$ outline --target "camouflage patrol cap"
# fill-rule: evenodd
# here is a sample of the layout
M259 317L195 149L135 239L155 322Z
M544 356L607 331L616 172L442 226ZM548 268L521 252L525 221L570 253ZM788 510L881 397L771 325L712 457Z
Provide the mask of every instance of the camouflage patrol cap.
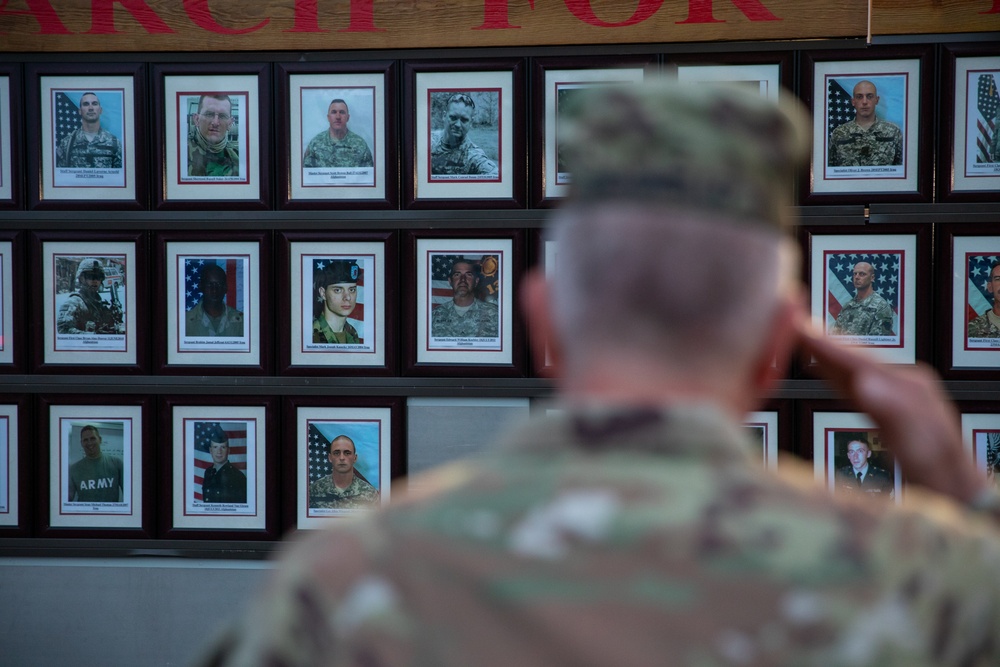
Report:
M361 273L361 269L355 260L332 260L325 269L321 277L322 281L321 287L325 287L332 284L345 283L357 283Z
M738 221L755 221L780 228L790 225L791 182L795 171L809 150L809 125L807 111L797 101L782 109L753 92L730 86L648 80L640 85L593 88L575 98L567 112L563 151L572 176L570 200L587 205L603 201L637 201L715 212Z

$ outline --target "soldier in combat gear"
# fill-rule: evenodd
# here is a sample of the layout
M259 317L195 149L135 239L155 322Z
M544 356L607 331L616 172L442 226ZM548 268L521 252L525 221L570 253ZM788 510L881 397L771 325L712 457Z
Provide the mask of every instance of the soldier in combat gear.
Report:
M854 88L851 103L856 112L855 119L839 126L833 130L829 142L829 166L869 166L902 165L902 131L893 123L876 118L876 109L879 99L875 85L869 81L860 81Z
M308 144L303 157L303 168L329 168L374 167L372 154L366 142L359 135L348 129L347 124L350 118L348 104L342 99L334 99L329 105L327 115L329 129L317 134Z
M96 94L92 92L87 92L82 95L78 111L81 117L81 126L65 136L58 142L56 154L56 166L60 168L95 168L122 169L122 148L118 138L101 126L100 119L103 110Z
M889 303L873 289L875 271L873 265L867 262L859 262L853 268L853 283L856 290L856 296L844 306L830 330L830 335L884 335L889 336L894 335L892 328L893 312Z
M78 284L78 291L71 294L61 307L57 317L57 332L64 334L82 334L86 333L109 334L119 334L124 332L123 315L120 305L106 302L101 298L99 290L105 276L103 266L98 258L86 258L79 262L76 273L76 280Z
M309 489L309 505L313 508L355 509L376 506L380 503L380 494L355 468L357 453L355 443L345 435L339 435L330 441L328 458L333 467L331 475L320 478L311 483Z
M498 167L496 162L488 158L484 151L466 137L472 125L475 108L475 103L471 97L465 94L456 94L449 97L445 128L432 143L431 152L431 175L477 174L492 178L498 177Z
M431 336L436 337L498 337L498 306L494 303L477 299L475 295L479 280L479 276L472 262L465 260L456 260L452 267L449 282L453 290L453 299L435 308L431 316Z
M227 95L219 93L207 93L200 96L198 110L194 117L195 128L188 141L188 175L213 177L222 176L239 176L239 165L238 144L229 140L228 132L234 119L232 115L232 102Z
M995 261L991 265L987 286L987 290L993 299L993 306L970 322L967 328L969 338L1000 338L1000 299L997 298L1000 293L1000 261Z

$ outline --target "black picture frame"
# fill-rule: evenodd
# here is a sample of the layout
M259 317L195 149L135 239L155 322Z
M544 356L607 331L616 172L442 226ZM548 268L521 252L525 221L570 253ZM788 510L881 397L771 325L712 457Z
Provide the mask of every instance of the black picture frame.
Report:
M156 373L170 375L269 375L273 368L273 344L275 333L272 304L273 276L270 270L272 259L272 235L268 231L214 232L156 232L153 241L155 259L152 282L158 294L163 294L162 309L154 316L165 325L153 327L153 368ZM250 311L256 299L256 315L251 314L244 323L243 345L219 351L205 345L184 346L187 337L180 330L180 290L176 287L179 279L177 261L188 255L203 255L217 259L240 256L244 303L244 308ZM232 294L235 287L229 287L226 295Z
M392 503L391 496L406 491L402 488L395 488L398 481L404 480L407 470L405 423L405 400L400 397L351 397L285 396L282 402L282 433L281 460L285 463L282 467L282 513L285 529L308 529L330 524L352 512L324 517L310 517L308 495L309 461L305 460L310 450L308 442L304 443L300 438L300 431L308 432L308 424L311 419L324 420L342 420L346 422L382 420L389 425L388 452L380 452L383 456L388 455L388 485L384 478L386 468L380 460L381 480L377 486L382 494L382 506Z
M525 157L525 61L520 57L476 60L405 61L403 65L403 207L410 209L500 209L523 208L525 204L526 161ZM431 162L435 94L444 102L453 93L490 96L496 112L497 174L477 179L462 179L459 173L453 181L451 176L435 175ZM482 97L478 106L484 107Z
M276 275L282 277L276 295L278 372L283 375L323 376L334 374L342 376L393 376L398 372L399 360L398 326L399 321L398 231L339 231L335 232L279 232L277 236L275 261ZM303 338L308 331L306 321L313 316L305 311L306 269L301 263L308 261L308 255L341 254L357 256L360 250L376 268L373 280L362 274L364 293L357 299L354 318L358 307L364 308L364 323L373 322L370 336L374 343L345 355L337 355L337 348L327 351L306 349Z
M0 210L16 210L22 208L24 200L24 186L25 174L23 158L23 127L22 68L20 64L0 62L0 79L6 79L6 85L0 91Z
M29 340L26 337L26 304L28 291L20 284L15 285L15 276L19 279L25 275L25 234L20 232L0 230L0 288L2 292L0 299L0 374L14 374L24 372ZM22 283L29 284L29 280Z
M404 339L403 375L469 377L524 377L526 366L524 321L516 307L516 292L524 273L525 261L524 229L491 230L475 229L408 231L402 239L402 321L414 323L402 332ZM467 256L482 251L501 256L498 262L500 286L498 335L485 354L461 349L459 340L452 349L432 349L427 345L431 339L430 313L434 308L431 295L433 288L432 268L433 256ZM511 255L509 261L504 259L499 247L508 248ZM509 355L503 349L508 345Z
M255 397L215 396L197 397L168 395L159 398L158 407L160 425L157 458L159 464L158 497L159 537L166 539L235 540L262 541L279 539L281 522L280 509L286 494L280 483L281 442L276 397ZM229 433L227 459L246 477L245 502L232 499L218 503L209 503L200 497L202 477L201 470L211 466L211 453L198 446L211 436L197 427L206 424L219 426L225 431L242 428L243 432ZM189 489L194 500L187 498Z
M150 287L147 278L147 233L142 231L107 232L102 231L84 232L40 231L31 233L29 250L33 276L32 286L29 290L30 312L27 335L31 343L29 351L32 373L78 374L82 372L101 374L142 375L149 371L149 336L143 335L148 331ZM76 346L72 349L59 350L54 342L57 338L56 322L59 294L69 295L76 288L74 275L64 275L48 261L60 255L70 257L91 256L100 259L124 256L126 265L122 271L126 294L121 300L124 306L124 343L114 350L87 349ZM50 295L45 288L47 283L54 285L57 291ZM105 285L114 280L110 273L106 278ZM134 258L132 267L127 266L129 258Z
M801 204L821 204L931 202L933 192L933 131L937 120L933 100L934 70L931 45L895 45L871 47L860 51L802 51L800 96L813 114L813 155L799 180ZM891 165L865 165L857 167L828 165L827 154L831 125L853 120L837 110L850 106L851 93L841 85L866 78L883 87L879 97L892 90L900 90L901 100L889 105L896 110L892 121L902 125L902 164L897 168Z
M31 436L33 424L33 416L31 412L32 397L26 394L0 394L0 473L5 476L0 482L2 489L0 496L0 537L26 537L32 533L34 514L32 479L31 475L37 450L32 444Z
M385 210L398 208L399 187L397 62L388 61L306 63L279 63L275 64L276 86L276 132L278 140L277 156L279 190L277 194L279 208L289 210L332 209L352 210L361 209ZM315 176L316 183L307 186L305 176L294 171L302 166L302 152L308 143L304 113L306 88L349 89L355 86L373 89L373 109L367 114L372 116L373 125L370 129L373 147L374 167L372 194L367 194L364 187L325 187L318 182L321 176L345 178L343 174L324 174ZM306 196L295 195L308 192L310 187L319 194ZM300 155L291 156L298 148ZM356 108L352 115L360 115ZM329 102L329 95L322 100Z
M28 208L36 210L92 209L98 204L106 210L143 210L148 206L147 167L151 163L147 135L148 101L145 63L103 62L98 65L85 63L30 63L26 65L26 136L34 139L34 149L27 151L27 176ZM58 167L55 156L60 129L76 122L76 104L65 91L81 97L92 91L103 97L101 119L110 119L117 106L117 120L111 130L104 126L110 120L102 120L102 129L111 132L120 143L122 158L121 174L113 173L118 169ZM63 113L67 114L66 126L57 121ZM68 185L79 181L88 185ZM112 129L124 135L119 137Z
M37 400L36 423L37 442L36 525L35 534L40 537L59 538L148 539L153 537L155 516L154 484L156 464L154 455L152 397L136 395L39 395ZM83 521L65 521L61 514L54 520L60 504L52 502L54 497L61 498L61 488L53 488L53 469L63 471L62 460L53 456L53 450L61 447L61 433L53 433L51 425L66 422L74 428L81 423L102 423L115 421L127 424L131 444L126 473L131 483L131 494L126 504L135 516L122 521L111 515L109 519L87 521L85 513ZM135 525L118 525L127 522ZM141 442L134 443L136 436Z
M272 208L271 133L271 68L267 62L200 64L180 63L152 65L153 105L155 111L154 153L157 166L154 208L162 210L264 210ZM187 161L187 151L181 156L181 146L186 142L181 133L188 133L190 121L185 119L194 98L209 91L220 91L230 96L230 108L246 103L247 109L233 110L231 114L237 127L237 142L240 150L247 150L246 162L238 160L237 172L245 166L247 174L228 176L186 175L182 167Z

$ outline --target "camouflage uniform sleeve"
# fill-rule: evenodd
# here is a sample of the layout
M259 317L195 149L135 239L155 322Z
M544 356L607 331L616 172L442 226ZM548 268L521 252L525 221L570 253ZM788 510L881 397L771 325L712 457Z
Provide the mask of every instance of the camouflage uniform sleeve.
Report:
M488 158L482 149L476 147L468 152L468 173L473 174L480 174L488 176L494 176L498 175L498 167L496 163Z
M881 299L881 302L875 316L876 327L872 335L885 335L889 336L894 335L892 330L893 314L891 306L885 299Z
M57 316L57 333L70 334L88 333L79 327L82 319L84 327L88 312L82 299L75 295L71 295L62 305Z
M121 144L117 137L112 136L113 140L113 149L112 168L119 169L123 167L123 152Z
M832 132L828 140L828 166L834 167L837 166L843 166L842 161L843 159L838 148L838 141L843 139L844 132L840 130L844 125L841 125Z
M321 166L317 160L316 151L316 145L323 135L321 134L310 140L303 155L303 167L308 168L316 168Z
M993 162L1000 162L1000 113L994 120L994 126L997 128L994 132L991 144L991 153L990 157Z
M69 157L69 149L75 133L75 130L63 137L63 139L58 142L56 154L56 168L65 168L69 167L68 161Z
M901 130L897 126L894 136L894 155L892 163L894 165L902 165L903 161L903 139Z

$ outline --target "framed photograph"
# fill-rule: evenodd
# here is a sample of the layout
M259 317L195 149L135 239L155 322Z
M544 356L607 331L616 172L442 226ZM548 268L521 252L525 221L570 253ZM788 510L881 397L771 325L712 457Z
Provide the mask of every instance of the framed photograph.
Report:
M162 186L157 193L157 208L238 209L264 209L269 207L269 181L262 166L269 164L270 90L267 64L250 63L231 65L154 65L153 76L157 83L155 103L160 110L158 131Z
M810 177L803 180L803 200L808 203L930 201L933 161L929 158L933 123L931 50L927 47L919 46L884 50L865 50L864 55L847 61L845 52L805 53L803 92L813 110L813 146Z
M928 328L930 289L929 226L897 226L898 234L844 233L849 227L836 229L802 228L809 254L809 279L812 315L828 334L845 344L868 348L882 360L889 363L912 364L918 359L928 359Z
M26 534L29 530L30 505L27 498L31 483L28 477L31 452L29 446L22 447L21 443L30 441L25 436L29 420L26 414L28 396L0 395L0 534L7 537Z
M95 233L79 234L38 232L33 235L34 265L41 269L41 288L35 308L41 312L32 319L33 328L41 325L42 331L31 337L40 343L32 348L36 370L44 372L79 372L79 366L102 367L117 373L140 373L146 366L147 335L138 335L138 324L146 321L148 285L140 277L145 277L145 236L143 232L123 233Z
M543 271L547 280L552 280L558 275L558 247L555 241L546 237L545 229L535 229L532 233L532 252L529 265L538 267ZM538 377L554 377L558 370L547 341L543 352L539 353L537 345L529 345L528 350L531 363L530 367Z
M1000 489L1000 413L994 403L976 402L964 402L959 404L964 442L977 468L995 485Z
M779 451L788 449L787 443L791 440L790 428L792 424L791 407L788 401L774 401L762 410L748 413L743 422L743 426L751 446L752 457L761 463L764 468L773 469L778 467Z
M985 49L981 46L962 45L944 48L942 70L942 95L945 101L942 108L951 112L951 122L943 123L944 133L941 152L940 179L942 199L946 201L997 201L1000 197L1000 81L1000 49Z
M150 526L151 494L148 490L152 467L148 425L144 417L148 412L148 398L131 396L101 396L98 403L76 403L78 397L41 397L40 402L40 438L48 447L42 447L43 459L40 469L47 482L40 485L42 530L54 535L56 531L69 537L68 530L75 529L84 535L96 529L115 531L118 536L146 537Z
M225 539L273 539L277 537L279 498L277 467L279 456L272 399L236 399L194 404L187 397L166 397L162 404L163 422L170 425L171 438L161 452L165 470L171 471L170 475L160 478L164 487L162 497L172 499L161 505L163 537L219 537L218 533L226 532Z
M286 450L287 460L296 462L286 469L286 487L295 490L293 511L289 513L289 524L301 529L318 528L329 525L331 520L369 511L389 503L393 478L402 474L402 399L344 399L289 397L286 401L286 443L294 443L294 455Z
M25 101L21 98L21 66L13 63L0 63L0 209L19 209L22 201L22 172L21 143L17 138L22 136L22 109Z
M157 354L157 365L161 372L202 374L208 369L228 373L261 373L270 368L269 347L264 339L269 329L262 324L270 321L269 292L261 286L261 266L270 266L269 234L262 232L250 232L202 235L178 232L156 234L156 254L163 267L156 275L164 277L165 328L154 331Z
M523 323L515 328L513 287L523 271L523 234L521 230L491 233L485 231L475 234L465 233L462 238L450 238L428 232L413 232L407 238L407 251L403 261L411 261L414 279L410 284L404 312L405 320L415 322L415 336L408 350L407 371L415 374L428 373L463 375L474 374L523 375Z
M948 280L943 270L937 285L939 300L943 311L937 323L938 370L946 377L954 379L983 379L1000 375L1000 240L995 223L978 224L938 224L938 248L939 266L950 268Z
M14 276L25 276L22 261L22 235L16 232L0 232L0 373L11 373L22 372L25 345L23 300L25 291L15 287Z
M396 66L393 60L368 63L282 63L277 65L280 114L277 125L281 139L279 154L279 173L288 175L282 178L281 206L286 209L323 208L397 208L398 186L396 119Z
M440 61L424 63L412 62L404 64L405 106L411 120L404 125L406 206L410 208L519 208L524 206L524 134L523 91L524 63L522 59L500 59L473 63Z
M397 260L393 232L344 232L336 234L320 233L285 233L280 236L279 264L287 258L289 267L278 266L278 275L289 275L287 293L280 294L279 321L289 325L279 327L282 372L316 374L327 374L332 366L356 375L392 374L396 366L395 340L398 304L386 305L387 295L395 295L395 289L386 289L387 284L395 285Z
M594 67L591 60L584 61L578 58L538 58L533 61L533 98L532 102L533 126L542 130L532 133L532 153L534 160L532 179L533 202L538 206L546 207L554 205L566 195L572 177L560 156L560 123L564 118L571 99L582 91L593 87L634 84L643 82L645 74L655 63L655 55L642 55L617 58L601 58L601 67Z
M666 68L674 73L679 82L697 84L703 83L732 84L758 91L762 97L777 102L783 87L788 93L792 88L792 51L779 52L727 53L710 54L671 54L667 56Z
M883 444L879 432L866 414L853 412L827 412L816 410L811 414L814 471L816 479L824 483L834 495L855 496L862 493L873 502L902 502L903 492L903 481L901 472L893 454Z
M143 209L146 201L146 166L149 162L148 150L145 144L147 111L145 85L145 67L141 64L123 64L102 63L98 68L86 65L31 64L27 69L28 99L40 106L27 115L29 144L38 148L29 152L29 174L38 174L38 178L30 177L29 182L30 208L92 208L99 202L100 208Z

